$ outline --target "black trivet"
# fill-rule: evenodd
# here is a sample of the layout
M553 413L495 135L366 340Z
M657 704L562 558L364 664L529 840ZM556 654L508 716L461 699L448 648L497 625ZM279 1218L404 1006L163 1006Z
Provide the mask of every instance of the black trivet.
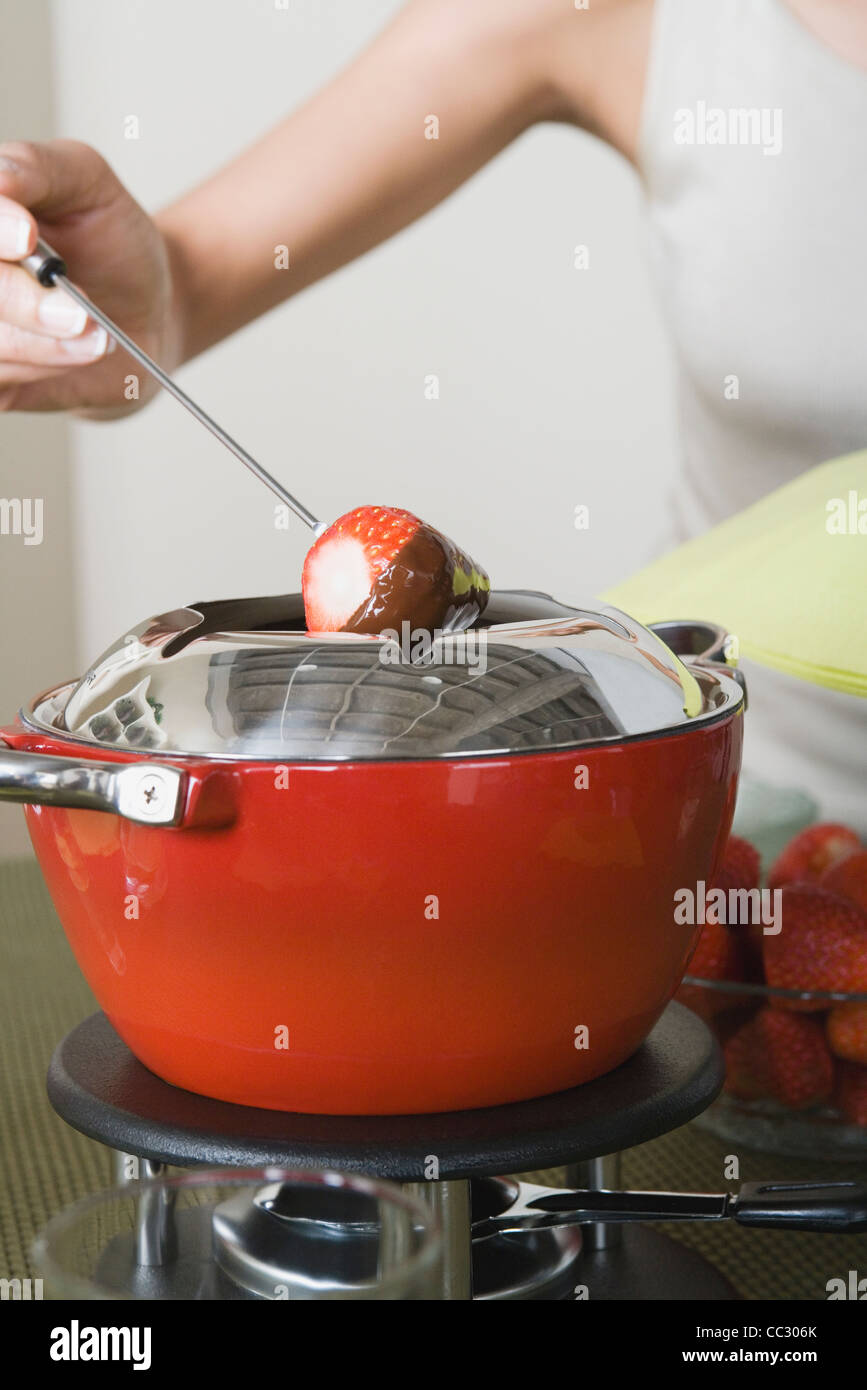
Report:
M487 1109L409 1116L324 1116L271 1111L207 1099L163 1082L136 1060L103 1014L97 1013L76 1027L57 1047L47 1073L48 1096L57 1113L75 1129L117 1150L180 1166L316 1166L370 1174L397 1181L423 1181L433 1154L442 1180L537 1170L609 1154L657 1137L689 1121L708 1106L722 1088L723 1064L718 1045L705 1025L687 1009L673 1002L638 1052L618 1069L595 1081L539 1099Z

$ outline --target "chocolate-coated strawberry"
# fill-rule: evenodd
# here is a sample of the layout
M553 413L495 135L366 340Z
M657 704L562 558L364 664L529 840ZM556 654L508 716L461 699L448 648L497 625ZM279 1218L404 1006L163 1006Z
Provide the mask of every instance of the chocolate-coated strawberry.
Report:
M404 621L423 631L456 630L469 626L485 608L491 584L486 573L448 538L407 511L391 507L362 506L344 515L327 528L308 552L303 569L302 586L308 631L345 631L374 634L389 630L401 633Z

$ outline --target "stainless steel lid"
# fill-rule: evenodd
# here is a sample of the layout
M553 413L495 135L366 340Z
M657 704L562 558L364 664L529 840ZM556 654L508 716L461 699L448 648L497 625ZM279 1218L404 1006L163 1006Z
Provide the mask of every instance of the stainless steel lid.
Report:
M428 634L410 630L379 636L306 633L301 596L201 603L150 619L118 640L79 681L44 696L25 721L100 746L219 758L311 761L418 759L546 751L656 736L726 717L744 702L743 689L723 663L733 653L707 624L673 624L670 639L684 662L657 635L614 608L574 609L536 592L493 592L482 622L467 632L447 635L432 643Z

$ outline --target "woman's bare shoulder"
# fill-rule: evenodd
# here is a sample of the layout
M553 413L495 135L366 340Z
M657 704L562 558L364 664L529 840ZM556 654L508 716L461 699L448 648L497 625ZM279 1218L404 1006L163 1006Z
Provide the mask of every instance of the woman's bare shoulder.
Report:
M534 34L527 58L540 65L545 74L551 118L573 123L598 135L634 161L637 144L652 25L654 0L516 0L526 11L526 21L534 26Z
M633 160L637 142L654 0L412 0L398 15L397 26L417 52L419 44L429 57L449 55L457 71L471 71L479 88L498 83L511 92L518 103L523 124L549 120L571 123L593 132Z

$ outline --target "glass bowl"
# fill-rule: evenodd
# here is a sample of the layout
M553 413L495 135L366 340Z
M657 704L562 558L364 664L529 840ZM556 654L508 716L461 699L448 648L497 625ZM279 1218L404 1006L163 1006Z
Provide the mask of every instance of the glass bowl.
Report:
M867 1064L833 1056L834 1074L833 1091L826 1102L797 1109L771 1094L747 1097L727 1066L727 1075L721 1096L695 1122L720 1138L767 1152L814 1159L865 1161L867 1157L867 1124L851 1123L838 1108L836 1094L844 1074L851 1079L863 1070L867 1089ZM763 1009L769 1007L809 1017L824 1025L831 1010L842 1004L867 1004L867 993L803 991L771 987L766 984L709 980L686 974L675 998L698 1014L712 1028L725 1054L733 1037Z
M408 1300L438 1297L442 1242L432 1209L393 1184L342 1172L267 1169L199 1171L128 1183L72 1204L52 1219L34 1243L34 1257L50 1298L97 1300L290 1300L340 1299Z

